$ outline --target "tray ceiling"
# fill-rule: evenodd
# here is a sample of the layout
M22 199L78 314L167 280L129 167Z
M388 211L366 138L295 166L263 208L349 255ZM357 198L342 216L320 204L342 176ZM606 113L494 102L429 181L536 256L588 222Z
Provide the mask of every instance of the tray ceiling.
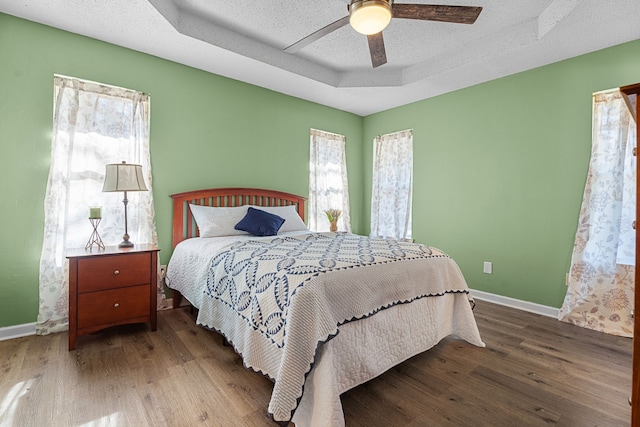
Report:
M422 3L484 7L476 23L471 25L400 19L393 19L384 33L388 63L373 70L365 37L347 25L318 40L293 55L282 50L309 34L347 15L348 0L112 0L108 1L88 0L0 0L0 11L62 29L126 47L291 95L362 115L366 115L564 59L640 38L637 18L640 14L640 1L636 0L534 0L519 2L497 0L425 1L398 0L398 3Z

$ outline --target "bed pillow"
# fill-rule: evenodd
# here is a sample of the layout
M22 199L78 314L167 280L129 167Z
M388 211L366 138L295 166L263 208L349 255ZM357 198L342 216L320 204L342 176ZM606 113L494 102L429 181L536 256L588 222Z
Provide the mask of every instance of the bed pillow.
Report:
M278 216L282 217L285 221L279 231L280 233L292 231L308 231L308 229L304 222L298 214L295 205L290 205L286 206L269 207L261 206L251 206L253 207Z
M262 210L249 207L247 213L242 220L235 225L235 229L245 231L256 236L272 236L277 235L278 231L286 220L279 216Z
M235 225L246 215L247 210L247 206L231 207L213 207L190 204L189 206L197 225L199 229L200 237L214 237L238 235L247 235L244 231L235 229Z

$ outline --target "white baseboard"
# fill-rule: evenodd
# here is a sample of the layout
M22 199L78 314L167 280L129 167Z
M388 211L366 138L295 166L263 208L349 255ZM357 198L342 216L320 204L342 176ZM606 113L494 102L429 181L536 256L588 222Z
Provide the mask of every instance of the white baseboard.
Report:
M477 299L525 311L557 319L560 309L535 303L520 300L508 297L490 293L472 289L470 289L472 296Z
M0 341L12 339L31 335L35 335L35 327L36 323L30 323L0 328Z

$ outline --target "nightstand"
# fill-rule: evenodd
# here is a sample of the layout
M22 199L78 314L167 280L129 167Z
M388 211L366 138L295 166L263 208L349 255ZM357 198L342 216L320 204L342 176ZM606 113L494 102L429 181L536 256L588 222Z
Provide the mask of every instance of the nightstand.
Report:
M112 326L133 323L150 322L152 331L157 329L157 275L158 247L151 245L137 245L133 248L123 250L116 247L108 247L103 250L89 251L82 249L68 251L66 256L69 260L69 352L75 348L76 338Z

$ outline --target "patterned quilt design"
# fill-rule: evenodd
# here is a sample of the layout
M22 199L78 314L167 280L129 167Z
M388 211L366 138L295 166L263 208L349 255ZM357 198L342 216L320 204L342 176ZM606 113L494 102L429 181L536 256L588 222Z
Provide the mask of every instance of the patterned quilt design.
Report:
M238 242L214 258L208 273L206 294L223 302L231 307L249 324L279 348L285 346L287 312L292 299L300 288L319 275L342 269L421 258L448 257L444 252L432 247L389 239L376 239L345 233L314 233L308 235L277 237L271 240L254 240Z

